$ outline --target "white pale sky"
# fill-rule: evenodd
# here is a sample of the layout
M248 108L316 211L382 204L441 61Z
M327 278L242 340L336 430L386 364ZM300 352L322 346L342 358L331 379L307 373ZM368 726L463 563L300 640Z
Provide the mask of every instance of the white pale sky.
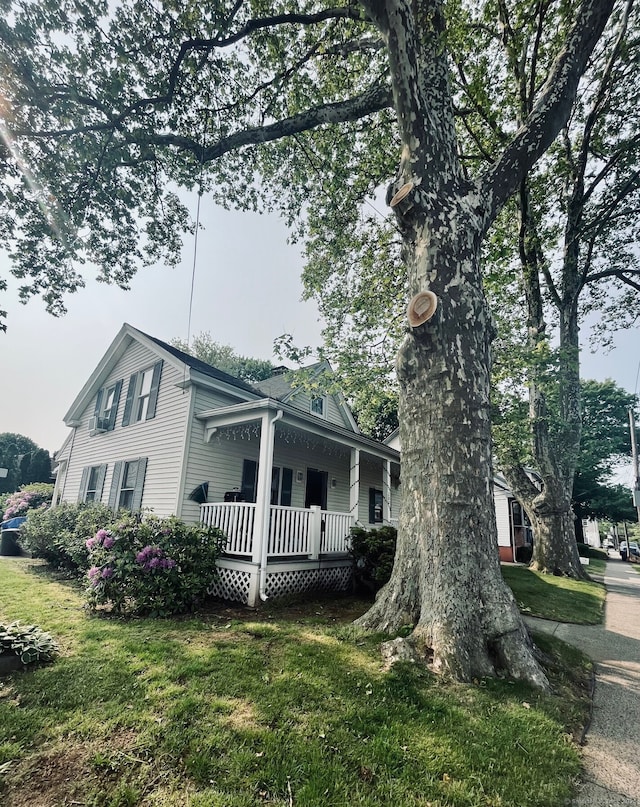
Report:
M68 432L62 418L124 322L165 341L187 337L193 256L193 237L186 237L181 266L171 269L160 266L140 270L128 292L89 280L86 288L67 298L68 313L58 320L45 312L42 301L34 297L26 306L19 303L13 287L0 304L8 313L8 332L0 337L0 432L15 432L27 436L52 453L60 447ZM231 346L242 355L273 360L273 340L283 333L292 333L297 345L319 345L321 325L315 304L301 301L301 260L299 248L287 244L287 231L278 217L225 211L203 201L200 220L204 228L198 240L191 336L209 330L214 340ZM586 347L582 354L582 377L600 380L610 378L629 392L640 392L640 325L617 334L613 351L593 354ZM0 276L8 276L8 261L0 254ZM618 480L631 482L631 469Z

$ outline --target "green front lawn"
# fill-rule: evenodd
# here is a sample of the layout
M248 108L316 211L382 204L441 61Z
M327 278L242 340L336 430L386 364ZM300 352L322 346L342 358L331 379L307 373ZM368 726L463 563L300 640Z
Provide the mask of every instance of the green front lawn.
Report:
M602 623L603 611L606 591L602 584L591 581L579 581L564 577L544 575L521 566L502 565L502 575L512 590L520 609L524 614L564 622L589 625Z
M579 753L571 739L585 722L588 711L586 659L560 643L541 637L545 652L562 666L551 671L555 695L549 697L510 681L490 680L467 686L443 682L419 666L404 664L384 672L378 648L381 637L360 634L349 623L369 605L354 598L266 608L258 612L218 605L183 619L119 619L88 615L76 586L55 577L36 561L0 559L0 621L35 623L53 634L62 647L61 657L52 665L0 680L0 800L5 807L27 807L37 794L43 804L124 807L134 805L180 807L245 807L263 805L311 807L397 805L406 807L554 807L567 801L579 769Z

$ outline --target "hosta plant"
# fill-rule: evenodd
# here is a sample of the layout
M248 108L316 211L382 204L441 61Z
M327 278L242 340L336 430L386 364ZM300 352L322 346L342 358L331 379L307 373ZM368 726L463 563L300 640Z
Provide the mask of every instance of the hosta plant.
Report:
M59 651L58 645L51 635L34 625L21 625L18 621L8 624L0 624L0 655L17 655L24 665L48 662L53 660Z

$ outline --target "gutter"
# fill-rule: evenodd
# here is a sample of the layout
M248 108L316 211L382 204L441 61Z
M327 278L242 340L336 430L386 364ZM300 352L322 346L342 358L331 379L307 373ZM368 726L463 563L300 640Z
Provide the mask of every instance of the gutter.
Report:
M268 598L265 592L266 584L267 559L268 547L268 538L270 514L270 498L269 501L265 502L262 529L262 539L260 565L259 572L259 596L261 601L265 602ZM266 469L271 469L273 465L274 445L275 427L275 423L283 418L284 414L283 409L279 409L273 418L267 421L266 448L267 448L266 463Z

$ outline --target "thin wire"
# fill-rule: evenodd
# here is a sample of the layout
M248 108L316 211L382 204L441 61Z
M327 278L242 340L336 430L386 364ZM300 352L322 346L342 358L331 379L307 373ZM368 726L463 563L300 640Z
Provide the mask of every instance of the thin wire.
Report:
M195 229L191 283L188 318L187 337L187 348L190 345L192 316L194 293L197 258L200 217L200 210L202 194L201 183L198 194Z
M638 383L640 376L640 358L638 362L638 367L636 377L635 385L634 390L634 394L637 394L638 390Z

